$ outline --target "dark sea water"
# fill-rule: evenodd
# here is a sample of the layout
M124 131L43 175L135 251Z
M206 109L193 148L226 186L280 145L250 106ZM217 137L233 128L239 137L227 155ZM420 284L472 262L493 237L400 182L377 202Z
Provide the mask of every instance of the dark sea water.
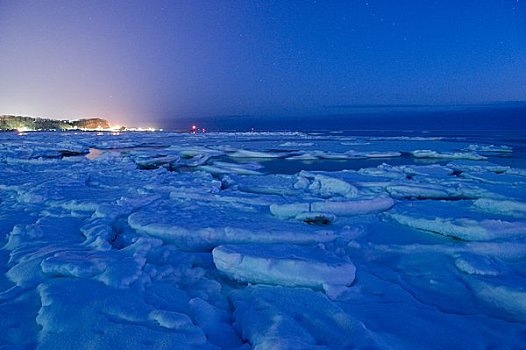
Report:
M452 136L500 136L504 138L526 135L526 103L514 103L502 105L448 109L432 109L380 110L354 109L348 113L335 113L322 115L294 116L221 116L191 119L180 119L164 122L164 129L169 130L183 130L195 125L208 131L292 131L315 132L333 132L357 135L397 136L404 135L408 136L429 135Z
M490 155L490 161L500 165L516 167L524 167L526 156L526 103L510 103L509 104L450 109L377 111L373 110L359 111L353 110L352 114L336 114L304 117L280 116L255 117L251 116L222 116L190 120L177 120L165 125L166 130L180 130L195 124L200 130L204 128L207 132L288 131L298 131L329 138L333 136L396 137L400 136L413 137L441 137L445 140L484 144L506 145L513 148L513 154L501 156ZM269 160L263 163L266 171L272 173L278 170L293 173L302 170L318 170L337 171L345 169L357 169L365 167L374 167L384 162L394 165L413 164L415 159L408 157L385 159L342 160L288 161L285 165L282 160Z

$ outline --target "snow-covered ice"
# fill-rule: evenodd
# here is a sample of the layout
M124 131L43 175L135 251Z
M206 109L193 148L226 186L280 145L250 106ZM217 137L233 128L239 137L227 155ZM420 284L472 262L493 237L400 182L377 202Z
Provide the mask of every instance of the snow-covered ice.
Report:
M526 341L526 155L521 141L476 137L408 136L358 136L343 134L284 132L181 134L161 132L145 133L7 133L0 133L0 345L2 349L287 349L521 349Z
M280 244L267 246L263 251L259 245L226 245L216 247L213 251L214 264L218 269L234 279L242 282L259 283L274 285L311 287L317 289L333 290L339 287L349 287L354 280L356 270L352 262L341 259L323 249Z

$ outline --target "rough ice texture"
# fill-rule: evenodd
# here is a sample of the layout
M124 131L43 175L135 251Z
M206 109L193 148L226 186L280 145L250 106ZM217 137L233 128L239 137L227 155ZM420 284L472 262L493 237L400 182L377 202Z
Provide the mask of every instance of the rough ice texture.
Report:
M144 349L453 349L524 348L525 319L526 217L526 174L523 148L519 141L489 139L406 136L387 137L293 133L214 133L200 134L144 133L57 133L0 133L0 347L4 349Z
M311 212L329 213L338 216L351 216L368 214L381 212L390 209L394 204L393 198L387 197L377 197L379 198L357 200L339 201L318 201L310 203L274 204L270 206L270 210L273 215L284 218L289 218Z
M327 176L319 174L315 174L303 171L299 175L304 178L310 180L310 182L307 187L307 190L322 198L330 198L335 196L339 196L349 198L355 198L358 194L358 189L354 186L350 184L345 181L332 177ZM297 184L296 186L298 187L301 185Z
M255 286L232 292L231 298L234 306L235 325L239 328L242 336L250 342L255 349L339 349L362 348L376 348L380 347L381 342L376 339L362 323L352 318L322 294L307 289L263 286Z

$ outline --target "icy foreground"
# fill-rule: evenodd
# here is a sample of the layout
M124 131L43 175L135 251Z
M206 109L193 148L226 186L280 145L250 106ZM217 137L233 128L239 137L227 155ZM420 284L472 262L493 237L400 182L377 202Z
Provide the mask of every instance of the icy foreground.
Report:
M0 349L87 349L454 349L524 349L526 338L526 162L521 143L418 137L356 137L295 133L269 133L186 135L163 133L96 134L92 133L2 133L0 147L0 262Z

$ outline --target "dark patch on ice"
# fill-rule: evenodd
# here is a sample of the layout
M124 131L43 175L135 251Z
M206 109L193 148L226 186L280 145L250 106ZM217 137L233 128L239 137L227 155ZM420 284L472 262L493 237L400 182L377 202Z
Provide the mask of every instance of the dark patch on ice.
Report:
M64 157L69 157L80 156L85 155L89 153L89 151L82 151L82 152L66 150L59 150L59 151L64 159Z
M307 218L303 220L306 223L310 225L321 225L319 226L327 225L331 224L332 220L324 216L320 215L321 216L316 216Z

